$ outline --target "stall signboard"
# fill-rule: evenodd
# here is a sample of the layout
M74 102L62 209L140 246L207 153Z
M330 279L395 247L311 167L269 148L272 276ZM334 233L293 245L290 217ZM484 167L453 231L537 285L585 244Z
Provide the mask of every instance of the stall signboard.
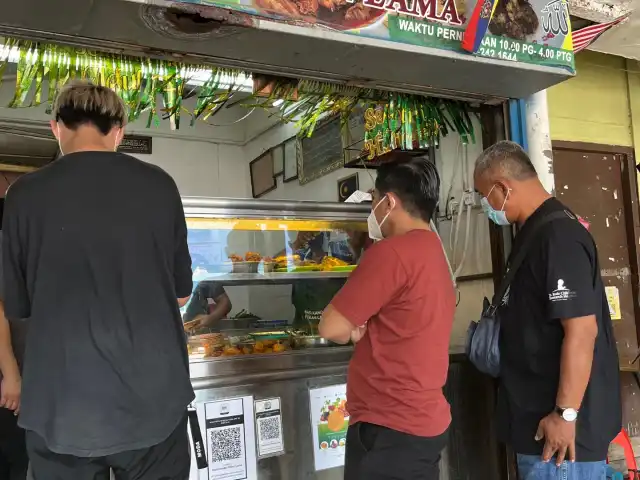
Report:
M346 439L349 422L349 415L346 404L346 384L342 384L310 389L309 391L310 399L311 426L313 443L315 471L344 466Z
M221 7L267 18L294 23L305 26L335 30L355 35L467 54L462 47L463 35L478 1L491 12L492 0L179 0L179 2ZM480 46L475 55L487 58L563 68L575 73L571 27L568 8L566 0L498 0L493 11L487 32L483 36Z

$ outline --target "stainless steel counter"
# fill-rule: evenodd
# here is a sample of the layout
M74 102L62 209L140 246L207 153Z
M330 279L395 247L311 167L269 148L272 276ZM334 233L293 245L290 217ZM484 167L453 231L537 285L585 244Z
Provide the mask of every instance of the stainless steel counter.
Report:
M314 468L313 446L309 404L309 389L346 383L347 369L353 347L332 347L288 352L275 355L254 355L222 358L191 362L191 376L196 395L196 402L201 403L250 395L256 400L277 397L281 398L285 451L283 455L258 460L258 480L301 480L306 479L329 480L342 480L343 468L337 468L316 472ZM445 394L452 406L453 419L450 440L441 462L441 479L487 480L499 478L499 452L493 424L494 388L492 380L480 374L466 361L461 347L452 347L449 374Z

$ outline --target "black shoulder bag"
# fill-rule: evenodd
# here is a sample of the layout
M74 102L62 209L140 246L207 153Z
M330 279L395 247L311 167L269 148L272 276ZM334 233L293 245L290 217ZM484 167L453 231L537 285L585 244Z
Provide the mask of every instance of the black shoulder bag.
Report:
M499 347L500 325L499 319L496 314L498 308L508 294L509 287L518 269L524 260L537 233L542 226L552 221L564 218L572 218L564 211L555 211L543 217L535 224L514 258L509 261L507 271L494 295L491 304L485 297L480 321L472 321L467 331L466 345L465 349L467 357L476 368L482 372L497 378L500 373L500 354Z

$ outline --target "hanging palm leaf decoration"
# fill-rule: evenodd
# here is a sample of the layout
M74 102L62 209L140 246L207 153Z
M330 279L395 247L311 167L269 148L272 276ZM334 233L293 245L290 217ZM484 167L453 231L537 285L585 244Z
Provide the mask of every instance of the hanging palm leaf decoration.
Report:
M0 73L4 72L8 61L17 61L18 65L14 95L8 106L12 108L31 107L46 103L49 113L60 89L71 79L82 79L111 88L122 98L128 109L128 120L132 122L147 116L146 127L157 126L162 121L169 121L172 129L180 129L181 113L189 114L191 127L198 121L211 124L210 119L224 108L228 108L239 103L249 109L261 108L285 122L295 122L301 136L311 136L319 120L327 116L340 115L344 126L354 110L367 105L379 112L380 123L375 131L367 131L365 141L371 145L375 142L386 149L414 149L437 145L440 138L452 131L459 132L464 142L475 141L472 124L467 105L461 102L414 95L401 94L316 81L271 77L268 92L258 91L239 101L232 100L238 92L245 91L252 74L240 70L118 55L78 49L65 46L7 39L0 53ZM184 100L196 96L195 104L191 111L186 107ZM158 107L157 98L162 98L162 107Z

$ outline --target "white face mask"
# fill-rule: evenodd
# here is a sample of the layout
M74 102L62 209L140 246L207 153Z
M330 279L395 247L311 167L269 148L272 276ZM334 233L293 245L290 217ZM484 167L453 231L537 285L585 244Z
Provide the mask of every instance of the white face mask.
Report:
M117 134L116 133L114 144L114 152L117 152L118 146L119 135Z
M367 220L368 226L368 230L369 236L372 240L377 241L384 239L381 229L382 224L384 223L395 206L395 201L390 196L391 207L390 211L386 214L379 224L374 213L377 208L386 197L386 196L380 200L372 210Z
M57 138L60 151L62 157L64 154L61 144L61 140L60 127L58 123L57 126Z

